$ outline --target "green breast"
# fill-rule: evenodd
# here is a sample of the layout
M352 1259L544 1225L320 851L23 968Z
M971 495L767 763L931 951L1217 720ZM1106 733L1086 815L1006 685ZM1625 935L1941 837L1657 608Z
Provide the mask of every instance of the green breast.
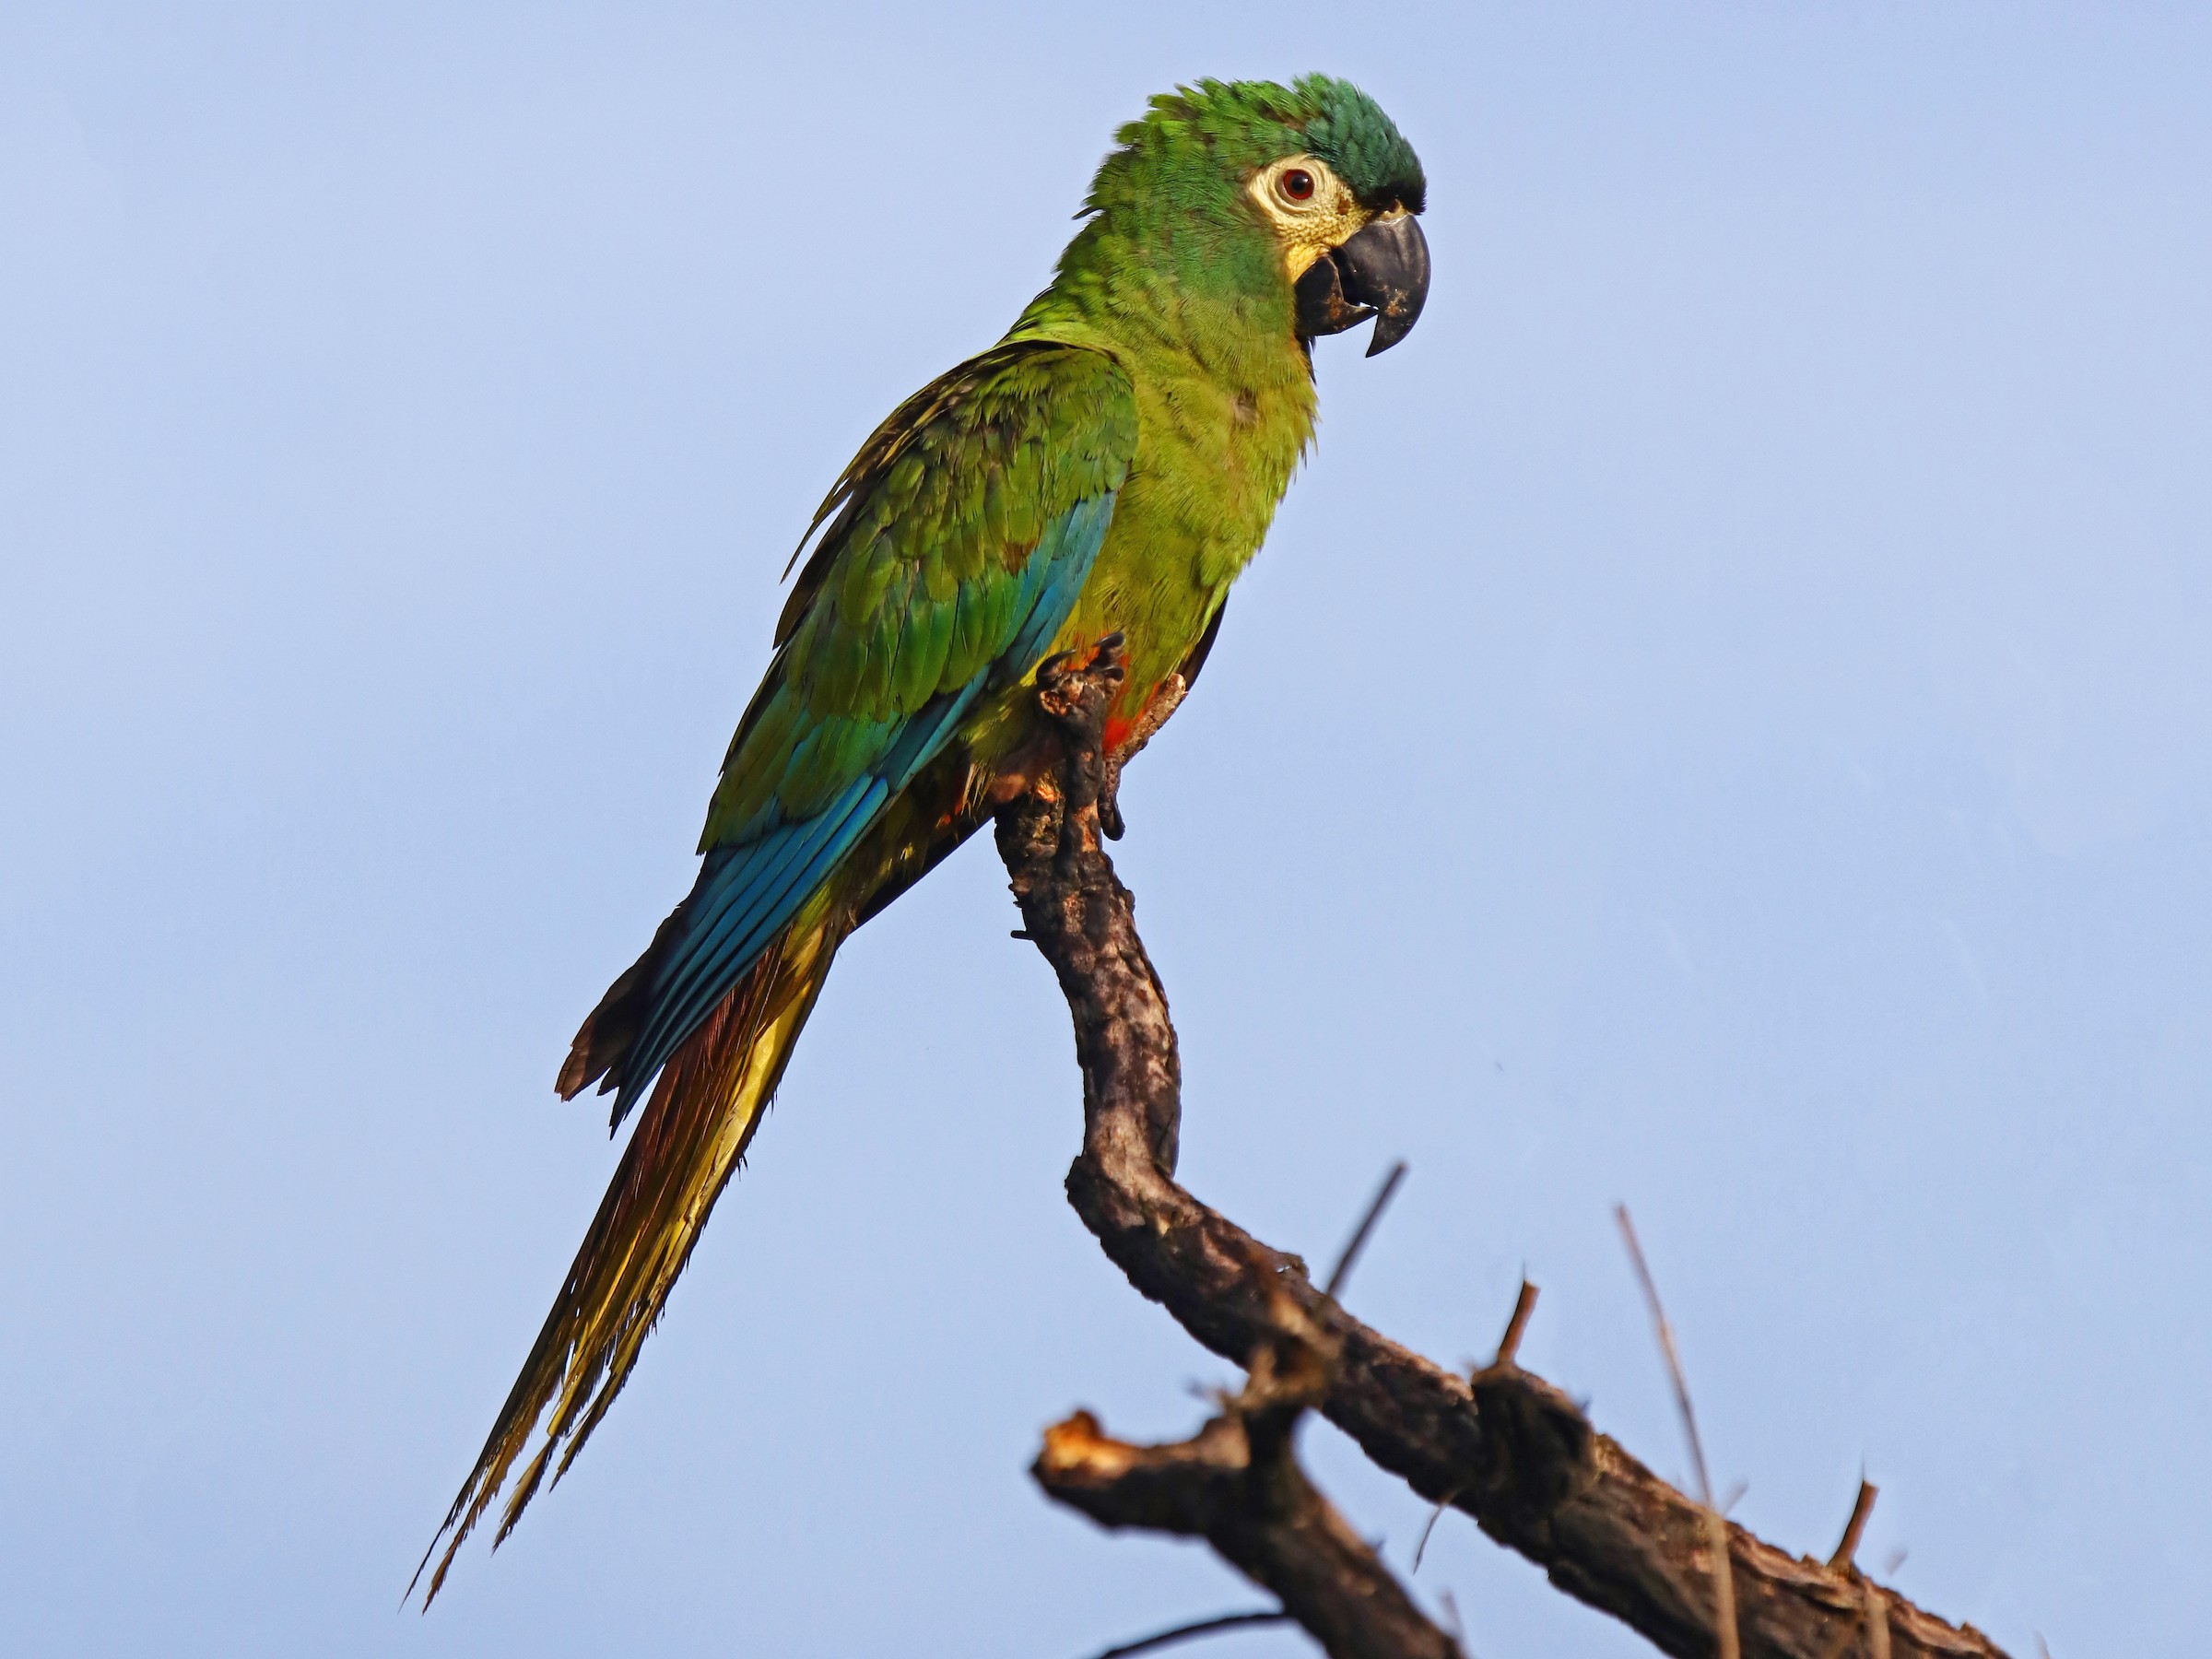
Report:
M1131 673L1118 714L1135 712L1194 649L1231 582L1256 552L1313 429L1315 397L1304 353L1287 337L1277 351L1248 351L1228 374L1208 374L1183 353L1116 351L1136 391L1140 428L1136 453L1095 567L1056 648L1069 649L1117 630L1126 636Z

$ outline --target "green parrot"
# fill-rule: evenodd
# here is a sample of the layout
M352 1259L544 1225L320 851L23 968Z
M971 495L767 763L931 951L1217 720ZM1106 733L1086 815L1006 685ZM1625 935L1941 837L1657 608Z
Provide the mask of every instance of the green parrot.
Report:
M1414 151L1376 102L1346 81L1312 75L1291 84L1207 81L1154 99L1101 164L1053 277L999 342L911 396L877 428L830 489L799 548L818 535L781 616L768 668L729 745L700 840L697 883L583 1023L557 1082L564 1100L597 1082L618 1126L642 1100L643 1113L543 1328L431 1549L447 1541L424 1605L546 1418L542 1439L504 1507L502 1540L547 1475L564 1473L622 1387L717 1199L747 1149L842 941L1012 799L1040 746L1032 685L1041 660L1120 634L1126 669L1104 734L1111 748L1145 731L1194 678L1218 628L1229 586L1255 553L1315 428L1312 340L1374 318L1369 356L1399 341L1418 317L1428 287L1424 174Z

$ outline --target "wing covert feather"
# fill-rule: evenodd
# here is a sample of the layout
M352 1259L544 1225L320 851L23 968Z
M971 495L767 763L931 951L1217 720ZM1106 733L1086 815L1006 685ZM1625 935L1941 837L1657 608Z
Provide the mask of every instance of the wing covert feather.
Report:
M637 1035L577 1087L603 1074L619 1121L656 1072L910 778L939 752L982 694L1029 674L1066 619L1100 547L1136 444L1136 406L1127 378L1108 355L1083 348L1026 341L985 352L909 400L868 441L816 516L829 525L802 572L778 629L777 653L730 747L700 841L704 861L692 894L661 934L626 994L641 998L627 1024Z

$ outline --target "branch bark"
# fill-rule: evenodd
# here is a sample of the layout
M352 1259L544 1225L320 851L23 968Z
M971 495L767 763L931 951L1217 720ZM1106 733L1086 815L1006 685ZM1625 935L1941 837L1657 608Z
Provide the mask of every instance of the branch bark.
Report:
M1463 1659L1458 1644L1426 1617L1370 1547L1310 1481L1295 1459L1291 1440L1298 1418L1327 1386L1331 1361L1324 1349L1306 1341L1278 1361L1263 1349L1245 1389L1187 1441L1138 1447L1107 1437L1090 1413L1079 1412L1048 1430L1032 1473L1048 1495L1112 1528L1135 1527L1204 1538L1230 1564L1279 1599L1283 1612L1311 1632L1333 1659Z
M1713 1550L1706 1510L1596 1430L1569 1395L1504 1356L1465 1378L1366 1327L1313 1284L1301 1259L1267 1246L1192 1195L1173 1180L1180 1124L1180 1061L1165 994L1134 924L1133 901L1102 849L1100 817L1119 828L1111 789L1119 766L1100 749L1104 710L1120 678L1118 653L1107 643L1083 662L1052 664L1039 674L1039 703L1065 735L1065 757L996 814L995 837L1028 934L1053 970L1071 1010L1084 1094L1084 1144L1065 1180L1070 1204L1131 1283L1212 1351L1248 1368L1312 1333L1335 1356L1318 1407L1379 1465L1431 1501L1460 1508L1493 1538L1537 1563L1560 1590L1619 1619L1677 1659L1715 1656ZM2006 1659L1982 1631L1949 1624L1844 1567L1790 1554L1730 1523L1725 1531L1744 1659L1830 1659L1884 1648L1899 1659Z

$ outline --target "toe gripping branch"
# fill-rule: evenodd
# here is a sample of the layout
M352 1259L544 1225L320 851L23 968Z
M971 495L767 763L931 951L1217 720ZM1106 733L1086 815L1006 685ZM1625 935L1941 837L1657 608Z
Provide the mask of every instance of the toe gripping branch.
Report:
M1079 812L1095 807L1100 831L1106 840L1119 841L1126 830L1117 798L1124 767L1140 752L1179 707L1189 687L1183 671L1173 672L1155 689L1126 735L1110 750L1102 740L1107 716L1126 677L1125 637L1117 632L1103 637L1087 651L1057 653L1041 665L1036 676L1040 706L1062 735L1064 777L1060 783L1068 800Z

